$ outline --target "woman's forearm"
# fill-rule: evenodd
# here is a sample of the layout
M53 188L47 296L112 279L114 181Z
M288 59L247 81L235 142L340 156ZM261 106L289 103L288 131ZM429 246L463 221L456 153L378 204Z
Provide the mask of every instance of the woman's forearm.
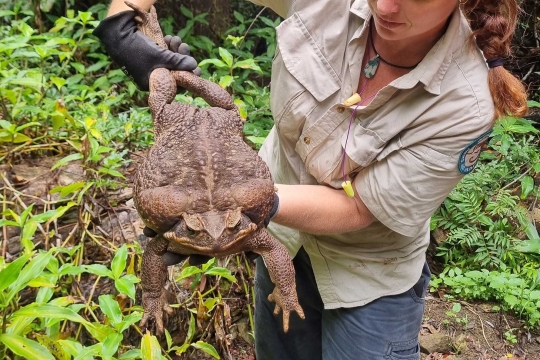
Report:
M109 11L107 16L109 16L113 15L122 11L130 10L134 10L126 5L124 0L113 0L110 6ZM142 8L142 9L149 10L151 6L155 3L155 0L128 0L132 3Z
M376 220L357 194L352 198L348 197L343 190L337 190L326 186L316 185L287 185L277 184L279 199L279 209L272 221L305 232L315 234L330 234L343 233L358 230L366 227Z

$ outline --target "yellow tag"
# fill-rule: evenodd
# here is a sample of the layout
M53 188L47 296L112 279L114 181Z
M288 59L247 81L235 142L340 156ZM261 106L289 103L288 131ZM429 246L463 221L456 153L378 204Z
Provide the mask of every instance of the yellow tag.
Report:
M352 198L353 196L354 198L354 190L352 186L351 181L344 181L342 184L342 186L348 196Z
M345 100L343 104L348 107L354 105L358 103L362 100L361 96L357 93L355 93L349 98Z

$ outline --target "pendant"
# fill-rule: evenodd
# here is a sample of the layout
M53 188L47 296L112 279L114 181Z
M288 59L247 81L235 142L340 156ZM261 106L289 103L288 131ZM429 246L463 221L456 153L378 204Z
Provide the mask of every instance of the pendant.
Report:
M370 79L375 76L377 70L380 62L380 58L378 54L377 55L369 60L365 66L364 70L364 74L367 79Z

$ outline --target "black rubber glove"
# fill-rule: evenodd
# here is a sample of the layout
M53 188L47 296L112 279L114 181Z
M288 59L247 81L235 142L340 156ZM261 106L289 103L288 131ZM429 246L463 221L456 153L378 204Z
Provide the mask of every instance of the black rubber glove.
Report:
M279 197L277 193L278 192L274 192L274 202L271 210L268 216L264 221L265 227L269 227L268 226L271 220L277 213L279 209Z
M149 77L152 71L157 68L166 68L174 70L193 71L197 68L197 63L195 59L188 55L160 48L157 44L137 29L136 15L134 11L124 11L106 18L100 22L99 26L94 30L93 34L101 40L110 56L133 81L142 90L148 91L149 87ZM180 47L185 53L185 46L176 45L177 51ZM168 42L172 42L172 37Z

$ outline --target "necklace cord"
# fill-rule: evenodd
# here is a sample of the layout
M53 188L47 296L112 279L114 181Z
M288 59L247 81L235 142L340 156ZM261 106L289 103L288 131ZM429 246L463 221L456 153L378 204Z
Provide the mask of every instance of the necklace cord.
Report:
M369 25L369 33L371 46L376 55L381 61L390 66L397 68L409 70L416 68L420 63L421 61L412 66L403 66L394 64L389 62L382 57L377 51L373 40L372 27L374 27L373 23Z

